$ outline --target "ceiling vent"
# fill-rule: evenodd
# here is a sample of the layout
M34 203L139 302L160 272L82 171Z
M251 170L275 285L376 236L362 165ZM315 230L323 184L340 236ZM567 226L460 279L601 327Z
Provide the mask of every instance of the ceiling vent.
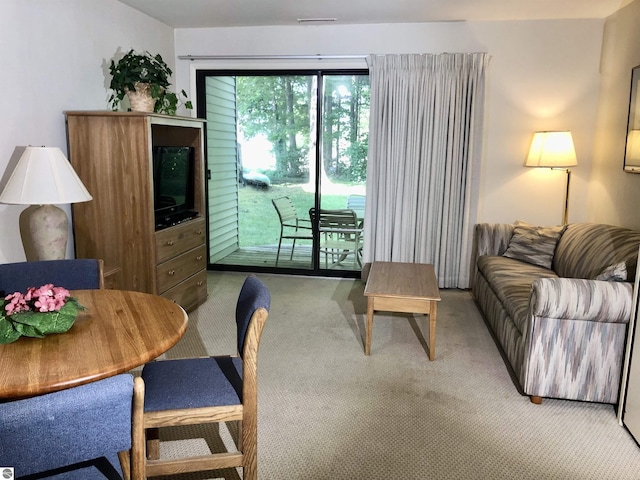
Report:
M297 22L301 24L310 23L330 23L337 22L337 18L333 17L320 17L318 18L299 18L298 17Z

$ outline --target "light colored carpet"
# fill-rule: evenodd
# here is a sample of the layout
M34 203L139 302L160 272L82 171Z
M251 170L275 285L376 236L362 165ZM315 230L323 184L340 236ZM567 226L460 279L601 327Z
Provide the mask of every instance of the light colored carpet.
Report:
M444 290L439 307L435 361L429 363L426 351L427 317L401 314L375 314L371 356L364 356L366 301L363 295L364 283L358 280L307 278L273 275L258 275L271 290L272 306L259 351L259 476L260 480L389 479L640 479L640 449L626 430L618 425L613 405L544 399L543 405L534 405L517 391L490 334L468 291ZM234 353L235 336L234 311L238 293L246 274L209 272L209 300L190 315L190 327L181 341L164 356L168 358ZM162 455L195 454L208 447L230 442L230 434L224 429L200 428L206 440L194 441L183 440L184 431L175 431L163 437ZM235 470L164 477L174 479L238 479L242 477Z

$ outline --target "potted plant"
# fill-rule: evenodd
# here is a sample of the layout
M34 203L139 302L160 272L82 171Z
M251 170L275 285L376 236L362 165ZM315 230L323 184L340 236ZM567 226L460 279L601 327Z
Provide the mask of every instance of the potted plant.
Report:
M138 54L133 48L116 63L112 58L109 69L112 78L109 86L113 91L108 101L115 112L126 94L129 99L132 110L141 111L151 111L175 116L180 101L184 102L185 108L192 109L192 103L188 100L185 91L181 90L180 97L173 92L168 91L169 81L172 71L164 61L159 53L154 56L147 51Z

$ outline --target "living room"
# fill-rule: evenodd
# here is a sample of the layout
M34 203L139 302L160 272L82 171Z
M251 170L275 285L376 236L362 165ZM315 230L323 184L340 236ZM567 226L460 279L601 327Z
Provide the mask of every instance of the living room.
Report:
M523 167L534 130L572 130L579 164L573 170L569 222L601 222L640 230L638 177L622 171L632 68L640 63L637 27L640 17L640 0L620 2L620 8L598 18L527 19L308 26L297 25L293 12L291 25L217 28L174 28L115 0L5 0L0 6L0 34L8 115L0 121L0 171L15 162L15 148L28 145L56 146L67 152L64 110L107 110L110 59L132 48L161 53L175 71L174 87L195 96L194 68L225 67L224 61L187 61L180 56L262 56L325 54L348 55L407 53L486 52L492 57L487 72L482 161L476 173L474 222L505 223L524 220L537 225L556 225L561 222L566 174ZM263 382L260 464L264 478L391 478L410 465L406 478L429 478L415 473L439 468L432 478L490 478L498 470L506 478L632 478L628 471L637 472L636 445L617 423L611 405L552 400L538 407L519 394L468 292L445 291L439 334L441 362L429 362L414 323L404 322L402 332L380 319L371 357L364 357L360 344L366 308L361 285L323 278L311 289L312 279L297 280L275 275L268 278L273 297L279 299L265 337ZM173 355L226 351L233 346L233 336L221 322L210 327L205 320L215 317L230 318L243 274L223 273L209 285L217 308L190 313L190 323L197 327ZM25 260L17 222L22 206L0 204L0 219L5 226L0 243L0 264ZM302 295L311 291L323 301L292 308ZM318 331L332 332L332 349L319 339ZM300 363L306 375L290 368L292 359ZM575 476L578 465L595 476ZM360 59L335 64L362 67ZM488 434L478 426L484 423L495 427ZM434 417L416 413L429 406ZM73 257L73 242L69 243L66 257ZM293 312L284 322L283 308ZM487 373L495 382L486 382L481 373ZM323 384L314 371L324 371ZM273 348L278 339L287 347ZM295 341L286 335L298 331Z

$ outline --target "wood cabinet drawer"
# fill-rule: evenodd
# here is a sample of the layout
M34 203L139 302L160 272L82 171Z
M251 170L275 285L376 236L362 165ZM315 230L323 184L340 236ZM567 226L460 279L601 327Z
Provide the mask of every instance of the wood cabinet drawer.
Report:
M169 290L161 294L161 296L181 305L187 312L191 311L206 300L207 296L207 271L203 270L185 280Z
M162 230L155 233L157 264L161 263L205 243L205 218L199 218L192 221Z
M206 269L206 248L204 244L174 258L157 266L157 272L158 290L161 294L201 270Z

